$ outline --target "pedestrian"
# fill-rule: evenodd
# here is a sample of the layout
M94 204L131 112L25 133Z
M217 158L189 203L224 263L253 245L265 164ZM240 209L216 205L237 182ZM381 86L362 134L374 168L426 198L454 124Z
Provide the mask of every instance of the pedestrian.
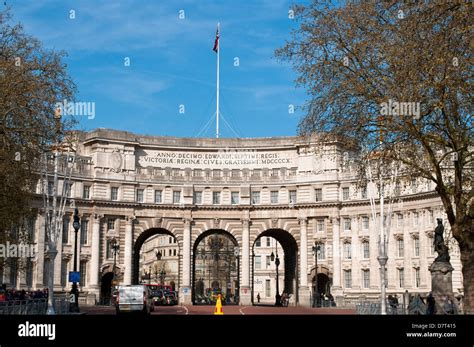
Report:
M261 299L259 292L257 295L257 302L260 303L260 299Z
M434 315L436 312L435 299L432 294L431 292L430 292L427 298L427 307L426 314L429 315Z

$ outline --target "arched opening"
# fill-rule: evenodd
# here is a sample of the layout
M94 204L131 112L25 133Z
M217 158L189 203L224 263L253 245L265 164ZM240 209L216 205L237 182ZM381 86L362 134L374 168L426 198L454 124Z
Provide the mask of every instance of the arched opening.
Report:
M107 272L102 276L101 280L100 301L101 304L108 305L111 303L112 289L113 272Z
M318 266L317 283L317 291L315 287L316 282L315 269L314 267L311 269L310 278L311 279L312 303L315 302L318 307L323 306L327 307L334 306L334 299L331 293L332 279L329 269L325 266ZM315 298L317 294L318 298Z
M255 241L252 248L252 304L263 304L276 305L282 303L281 296L287 297L293 302L297 302L297 257L298 249L296 241L290 233L282 229L268 229L260 234Z
M239 248L236 240L229 232L219 229L213 229L205 232L198 237L195 242L193 247L192 292L192 298L193 304L215 304L218 294L222 296L223 304L239 304Z
M160 228L151 228L141 233L135 241L133 251L132 284L144 283L157 284L170 287L175 289L175 284L179 279L179 249L177 239L171 232L166 229Z

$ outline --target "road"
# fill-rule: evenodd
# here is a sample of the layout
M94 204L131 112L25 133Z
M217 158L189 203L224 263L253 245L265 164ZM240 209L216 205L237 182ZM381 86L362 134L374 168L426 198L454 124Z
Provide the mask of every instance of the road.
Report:
M231 305L227 306L223 306L224 315L328 315L341 314L345 315L356 314L355 309L333 308L317 308L295 307L283 307L267 306L263 305L259 306L238 306ZM197 306L187 305L177 305L175 306L155 306L155 310L151 315L212 315L214 312L214 306L207 306L201 305ZM81 306L81 312L93 315L115 315L115 311L114 307L108 306Z

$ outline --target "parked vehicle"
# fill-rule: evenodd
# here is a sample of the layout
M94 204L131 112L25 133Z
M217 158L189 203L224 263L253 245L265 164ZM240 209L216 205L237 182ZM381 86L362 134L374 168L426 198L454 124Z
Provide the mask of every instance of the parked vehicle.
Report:
M118 291L116 303L116 311L118 315L124 312L142 312L145 314L150 314L150 312L154 311L153 298L152 294L150 290L147 286L143 285L128 285L124 286L119 286Z

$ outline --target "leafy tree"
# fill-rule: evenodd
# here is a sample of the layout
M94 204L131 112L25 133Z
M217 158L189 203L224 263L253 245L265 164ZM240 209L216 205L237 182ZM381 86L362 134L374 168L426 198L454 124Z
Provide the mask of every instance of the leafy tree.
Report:
M464 288L464 305L466 313L474 313L474 256L473 157L472 90L473 72L472 65L473 9L471 3L460 1L398 1L353 1L345 3L338 1L314 1L307 5L294 7L295 19L299 24L292 34L292 39L275 52L282 61L290 61L298 74L297 84L307 89L310 99L306 106L306 113L298 127L304 136L317 132L330 139L336 136L352 146L356 145L373 158L375 152L387 159L397 161L408 175L433 181L443 204L453 235L460 247Z

